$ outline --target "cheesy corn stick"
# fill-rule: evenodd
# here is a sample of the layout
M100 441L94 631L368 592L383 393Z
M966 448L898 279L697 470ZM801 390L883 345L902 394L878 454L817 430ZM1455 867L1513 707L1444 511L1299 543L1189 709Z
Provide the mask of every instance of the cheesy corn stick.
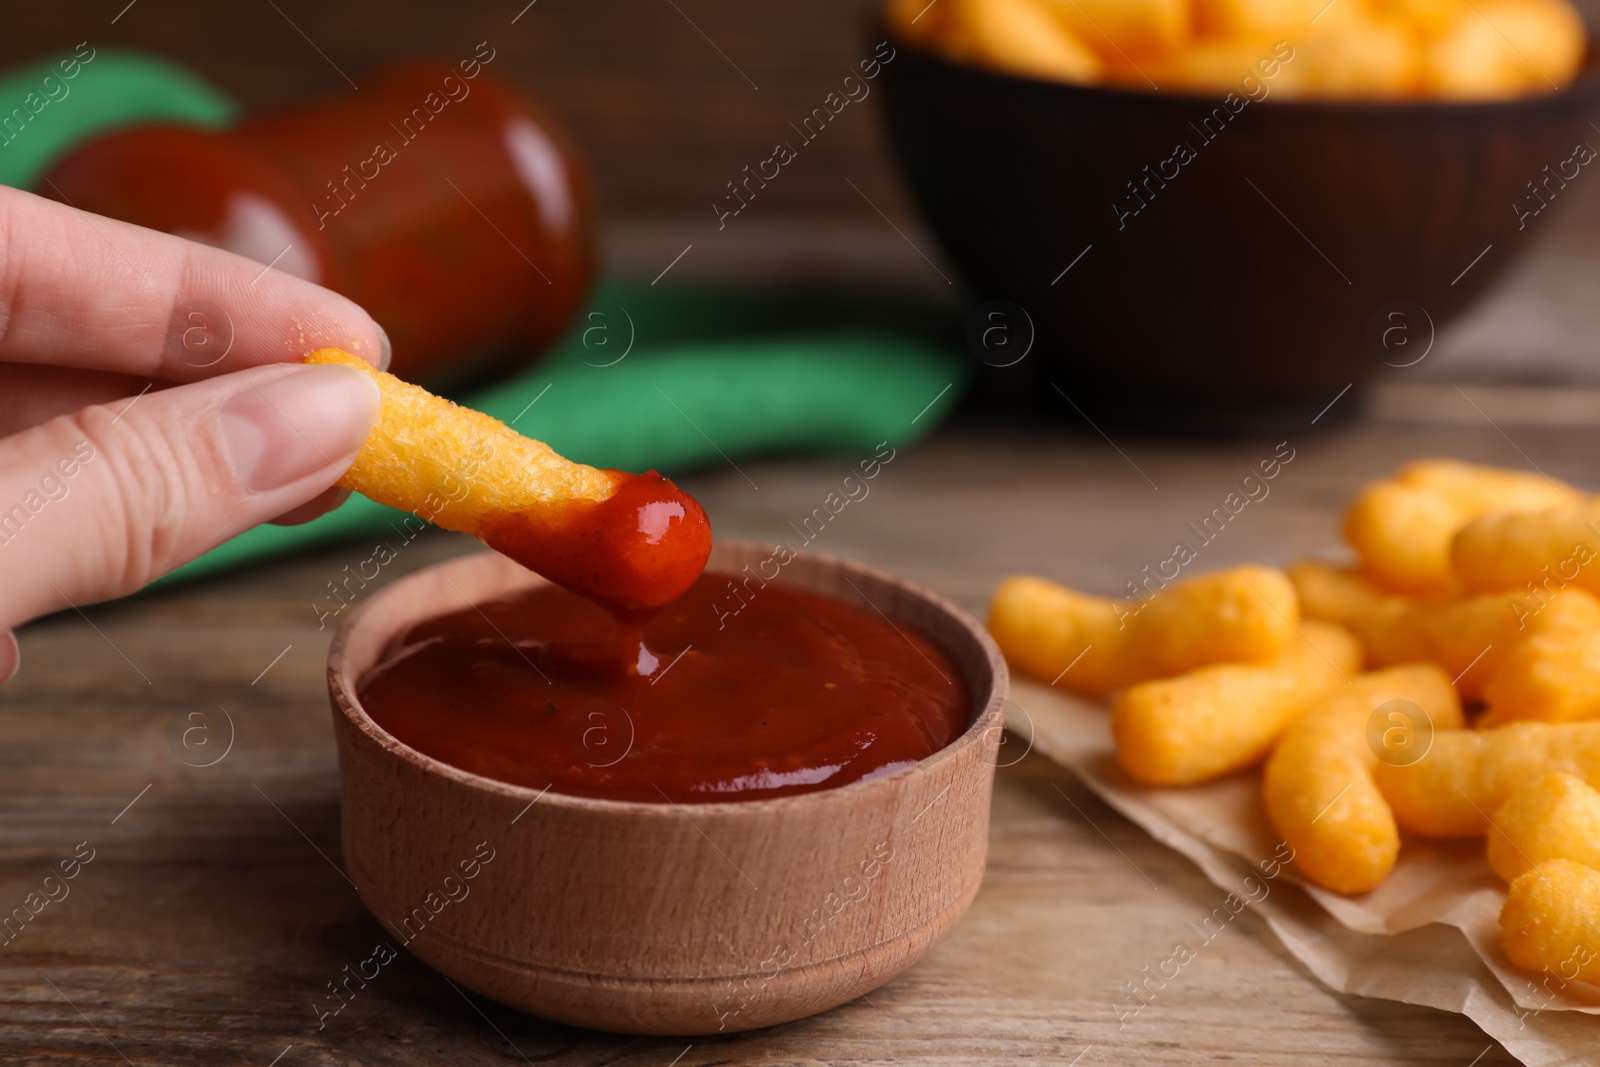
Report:
M1040 578L1012 577L1001 583L992 600L987 627L1011 665L1037 678L1083 691L1102 692L1122 687L1136 678L1124 629L1124 606L1116 600L1083 594Z
M1335 892L1350 894L1368 891L1382 883L1394 866L1400 843L1395 818L1372 778L1378 758L1366 735L1373 713L1392 701L1408 701L1437 728L1454 728L1462 723L1460 704L1447 676L1434 665L1418 664L1368 673L1337 689L1290 724L1266 765L1262 783L1266 811L1281 837L1294 849L1298 866L1312 882Z
M1331 624L1308 621L1301 624L1301 633L1277 659L1265 665L1222 664L1201 668L1174 678L1142 682L1121 693L1113 708L1112 728L1120 763L1134 778L1151 785L1185 785L1205 781L1258 762L1294 717L1360 671L1360 645L1348 631Z
M1123 58L1119 51L1142 57L1192 46L1190 0L1043 0L1045 7L1092 48L1103 55Z
M1158 592L1149 601L1121 601L1085 595L1040 579L1020 577L1004 581L992 601L988 628L1011 663L1035 677L1080 690L1104 692L1148 679L1166 677L1218 662L1266 663L1276 658L1292 641L1299 611L1292 587L1283 573L1264 567L1247 566L1198 577Z
M569 461L543 443L521 435L493 417L456 404L371 367L369 363L336 349L321 349L305 357L307 363L336 363L366 369L379 384L382 394L380 421L343 480L347 487L395 507L411 510L423 504L423 494L438 492L432 522L444 528L477 535L487 515L536 505L597 504L613 496L624 477L620 472L602 470ZM463 490L449 489L460 482Z
M1437 603L1422 603L1380 618L1363 634L1369 662L1375 667L1420 661L1436 663L1452 677L1464 698L1478 698L1499 666L1522 636L1519 617L1505 598L1496 594Z
M1129 626L1133 648L1143 662L1145 678L1167 677L1217 662L1266 663L1276 659L1295 640L1300 608L1292 586L1282 571L1262 566L1244 565L1223 571L1202 575L1159 592L1139 609Z
M471 534L560 585L625 610L661 606L680 595L702 572L710 547L710 528L698 503L655 473L643 476L593 468L567 460L543 443L523 436L493 417L454 404L337 349L321 349L305 357L308 363L339 363L362 370L377 381L382 401L377 424L339 484L444 528Z
M1290 566L1287 573L1296 591L1304 618L1321 620L1345 626L1359 636L1372 634L1375 627L1394 615L1403 612L1417 602L1410 598L1382 591L1353 569L1334 565L1318 560L1302 560Z
M1600 869L1600 792L1572 774L1557 773L1544 776L1528 787L1518 790L1495 812L1487 839L1487 859L1496 873L1509 882L1536 865L1552 859L1567 859Z
M1546 92L1569 83L1583 62L1587 35L1583 16L1566 0L1472 0L1443 31L1430 37L1422 51L1425 61L1422 89L1429 95L1442 98L1504 99Z
M1482 835L1489 828L1488 818L1518 790L1553 772L1567 772L1592 784L1600 783L1600 721L1564 724L1516 723L1488 730L1455 730L1438 733L1426 757L1408 766L1380 765L1375 778L1401 826L1429 836L1446 838Z
M1291 568L1291 576L1302 599L1302 610L1308 617L1329 619L1349 627L1362 641L1368 665L1376 668L1414 662L1435 662L1454 678L1464 697L1477 698L1496 669L1524 634L1524 618L1504 596L1495 594L1421 602L1383 592L1353 572L1314 562L1303 562Z
M1570 584L1600 595L1600 567L1595 564L1600 550L1600 504L1577 502L1539 510L1498 511L1482 516L1463 526L1453 538L1451 549L1453 569L1465 589L1476 591L1529 593L1529 610L1537 607L1550 592Z
M952 29L944 35L947 51L959 60L974 60L999 69L1037 77L1074 82L1091 82L1097 79L1103 67L1097 56L1038 0L950 0Z
M1531 635L1516 644L1484 686L1482 695L1489 709L1475 724L1480 728L1491 728L1518 721L1569 722L1600 718L1600 631L1567 631Z
M1527 619L1527 635L1513 645L1484 686L1483 695L1490 709L1476 724L1481 729L1516 721L1564 722L1600 718L1600 601L1580 589L1566 589L1558 593L1539 614Z
M1565 980L1575 979L1600 984L1600 871L1570 860L1548 860L1522 874L1511 883L1500 919L1503 944L1508 958L1519 967L1558 974Z
M1456 584L1451 559L1451 540L1466 523L1492 511L1524 511L1579 505L1583 496L1577 489L1533 473L1473 465L1453 460L1423 460L1406 465L1393 477L1367 486L1347 512L1344 524L1345 537L1360 557L1362 570L1395 591L1424 595L1447 592Z

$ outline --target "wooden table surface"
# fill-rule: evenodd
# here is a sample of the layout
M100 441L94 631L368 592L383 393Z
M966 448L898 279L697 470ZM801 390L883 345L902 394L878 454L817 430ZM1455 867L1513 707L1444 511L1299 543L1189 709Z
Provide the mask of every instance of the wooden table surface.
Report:
M1250 913L1121 1028L1114 1007L1124 986L1221 898L1196 870L1100 803L1067 773L1033 754L998 774L988 875L968 917L919 965L872 995L810 1020L739 1036L675 1041L571 1030L463 994L405 954L320 1030L313 1002L383 935L339 870L338 779L322 672L327 639L313 608L327 581L367 553L350 547L279 563L222 580L41 621L22 631L23 673L0 690L0 913L20 905L60 857L94 851L72 888L1 947L0 1062L140 1064L627 1064L663 1067L738 1063L1031 1062L1093 1065L1182 1063L1496 1065L1514 1061L1462 1016L1325 991ZM1002 574L1028 570L1109 593L1169 551L1185 522L1209 511L1276 441L1201 446L1103 437L1062 428L957 426L904 453L814 543L815 550L856 558L937 588L977 612ZM1349 428L1291 438L1295 459L1203 554L1203 568L1337 549L1336 513L1357 486L1413 456L1443 454L1524 467L1600 486L1600 425L1555 394L1422 389L1377 397L1376 417ZM851 457L835 460L748 462L688 479L723 537L780 538L836 484ZM460 537L436 534L409 546L382 581L472 548Z

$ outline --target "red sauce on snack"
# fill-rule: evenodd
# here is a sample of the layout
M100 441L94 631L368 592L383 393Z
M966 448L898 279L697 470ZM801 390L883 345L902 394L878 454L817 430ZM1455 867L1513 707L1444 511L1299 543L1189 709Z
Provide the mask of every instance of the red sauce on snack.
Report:
M712 545L710 524L699 502L653 470L643 475L627 475L613 496L600 504L565 508L555 524L541 511L493 514L484 519L479 536L486 544L556 583L605 605L621 617L667 604L683 593L702 573Z
M531 788L620 800L686 803L775 797L839 786L908 766L950 744L969 726L970 706L966 682L951 659L915 627L825 595L775 583L736 586L730 576L706 573L681 597L649 617L619 622L599 606L551 585L423 621L395 638L357 687L361 704L378 725L415 750L472 773ZM737 615L725 608L736 588L742 592ZM637 669L617 669L630 653Z

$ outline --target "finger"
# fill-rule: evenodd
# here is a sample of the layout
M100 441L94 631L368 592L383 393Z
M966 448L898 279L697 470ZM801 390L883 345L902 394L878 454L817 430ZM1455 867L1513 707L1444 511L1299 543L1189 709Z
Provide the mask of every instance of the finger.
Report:
M352 494L346 488L335 486L319 494L311 500L270 520L273 525L292 526L304 524L340 506Z
M0 187L0 361L68 366L188 382L247 367L298 359L303 353L325 346L343 347L377 364L383 347L381 331L358 305L328 290L242 256L85 212L14 189ZM292 245L293 226L284 218L285 243Z
M127 594L241 531L294 509L327 490L353 460L376 417L379 395L368 376L351 368L294 365L252 369L147 395L135 405L94 406L0 441L0 631L45 612Z
M87 406L131 400L148 389L165 388L174 383L129 375L41 365L0 364L0 438L40 424L54 417L75 412Z

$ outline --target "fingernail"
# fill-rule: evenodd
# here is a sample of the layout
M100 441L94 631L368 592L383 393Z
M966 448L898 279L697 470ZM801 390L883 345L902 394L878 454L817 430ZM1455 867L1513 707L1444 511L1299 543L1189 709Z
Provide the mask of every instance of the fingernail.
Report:
M374 326L378 331L380 339L380 359L377 366L380 371L387 371L392 361L392 346L386 331L375 321Z
M342 472L354 459L376 419L380 400L377 386L367 373L350 367L321 365L296 367L258 384L247 384L224 402L220 410L222 435L239 482L252 491L263 492L287 486L320 471Z
M20 648L13 630L0 631L0 684L3 684L15 676L20 666Z

